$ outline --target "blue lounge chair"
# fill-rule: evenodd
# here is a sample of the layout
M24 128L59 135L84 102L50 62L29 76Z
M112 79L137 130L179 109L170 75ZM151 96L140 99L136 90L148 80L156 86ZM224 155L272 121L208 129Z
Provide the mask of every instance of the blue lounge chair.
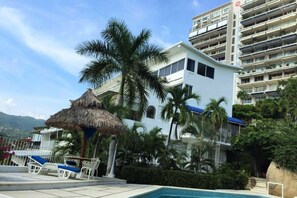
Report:
M74 176L80 173L81 171L81 169L74 167L63 165L59 165L57 166L58 168L58 176L63 179L68 179L71 175L75 175Z
M28 164L28 171L29 173L38 174L42 172L44 173L48 173L49 171L53 171L57 172L59 177L63 179L68 179L71 175L75 175L81 172L79 168L72 167L62 164L54 163L50 163L45 159L39 156L28 156L30 160Z

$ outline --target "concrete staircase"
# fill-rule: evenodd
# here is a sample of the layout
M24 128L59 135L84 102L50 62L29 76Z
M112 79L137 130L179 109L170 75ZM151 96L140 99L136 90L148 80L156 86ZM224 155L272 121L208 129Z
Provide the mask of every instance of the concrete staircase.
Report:
M267 194L266 181L266 179L262 178L254 178L256 181L256 183L254 187L252 189L251 187L251 192L258 194L265 195Z

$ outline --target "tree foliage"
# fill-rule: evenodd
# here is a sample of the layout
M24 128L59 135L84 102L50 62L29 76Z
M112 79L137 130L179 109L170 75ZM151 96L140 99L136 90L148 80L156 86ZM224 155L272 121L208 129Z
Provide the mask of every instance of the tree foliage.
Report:
M167 102L161 111L161 118L164 120L168 121L171 119L170 127L169 132L167 144L168 147L170 143L170 142L173 125L175 122L177 126L179 124L184 124L189 120L190 120L191 113L189 109L187 107L187 101L191 99L195 100L198 103L200 99L200 96L191 92L189 95L187 87L183 87L185 88L181 89L178 87L169 87L167 90L168 94L169 92L169 97L167 98ZM175 129L175 138L178 139L177 129L176 131Z
M124 22L116 19L112 19L108 21L106 28L101 33L102 40L95 40L84 42L78 45L76 49L79 54L94 58L81 72L80 82L87 82L97 88L118 74L121 74L119 91L116 104L119 106L124 106L124 101L127 106L132 107L137 107L139 111L143 113L146 110L147 104L148 89L152 90L158 98L165 99L164 86L159 77L153 75L148 66L149 62L157 63L167 61L166 53L159 47L148 42L152 35L151 30L143 29L137 36L133 35Z

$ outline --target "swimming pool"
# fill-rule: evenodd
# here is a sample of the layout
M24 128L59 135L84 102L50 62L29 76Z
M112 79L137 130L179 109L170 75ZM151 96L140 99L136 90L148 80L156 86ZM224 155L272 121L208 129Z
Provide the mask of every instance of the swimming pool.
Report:
M160 189L149 192L141 195L134 196L131 198L267 198L263 196L246 195L218 192L207 191L199 190L189 190L173 188L160 188Z

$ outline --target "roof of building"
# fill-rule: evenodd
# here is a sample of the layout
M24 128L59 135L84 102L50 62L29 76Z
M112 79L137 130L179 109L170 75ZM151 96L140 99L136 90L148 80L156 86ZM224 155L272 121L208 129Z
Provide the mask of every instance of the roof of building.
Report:
M163 51L172 51L176 48L180 49L178 48L182 47L185 48L190 51L191 51L196 54L197 54L202 57L220 66L237 71L239 71L241 68L240 67L229 64L227 64L220 62L205 54L199 50L195 48L194 47L187 44L182 41L181 41L173 45Z
M245 126L245 123L241 120L236 118L230 117L227 118L228 123L231 123L240 125ZM201 109L201 108L188 105L187 106L187 107L190 111L198 113L202 113L204 110L205 109Z

